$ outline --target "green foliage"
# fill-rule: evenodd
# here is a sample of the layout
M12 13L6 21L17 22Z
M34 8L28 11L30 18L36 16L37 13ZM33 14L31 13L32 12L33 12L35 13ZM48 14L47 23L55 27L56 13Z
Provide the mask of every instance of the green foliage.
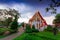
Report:
M39 32L37 28L36 30L34 24L31 29L30 25L26 25L26 33L28 33Z
M14 20L11 24L10 29L16 31L17 31L18 25L17 19L17 15L16 15Z
M7 29L8 27L12 21L12 17L8 17L4 22L5 26L7 26ZM7 21L7 22L6 23L6 21Z
M32 28L32 32L39 32L39 30L34 28L36 27L33 25Z
M18 25L16 24L18 24L15 20L13 23L12 21L11 29L13 30L17 29Z
M3 17L4 20L0 20L0 25L3 25L8 27L12 21L12 20L14 20L13 17L15 18L15 15L17 15L18 18L20 15L18 11L14 9L9 8L8 10L7 9L0 9L1 12L0 15L4 15L5 14L5 16ZM7 17L8 15L12 17ZM4 11L2 12L2 11ZM4 12L4 13L3 12Z
M6 37L4 35L0 35L0 39Z
M7 23L8 27L9 25L12 21L12 17L8 17L10 18L6 19Z
M31 26L27 24L26 27L26 31L25 29L26 33L31 33L32 31L31 27L29 27Z
M0 26L3 26L4 25L4 21L0 21Z
M54 17L57 19L60 19L60 14L58 14Z
M4 32L8 30L8 28L0 28L0 35L3 35Z
M59 23L60 23L60 14L57 14L55 17L55 19L53 21L54 24Z
M53 25L54 24L60 23L60 19L54 19L53 21Z
M35 29L35 26L33 24L32 29L36 30Z
M48 31L52 31L53 29L51 25L49 25L48 24L47 29L44 30Z
M12 21L12 19L13 18L9 17L7 18L3 21L0 21L0 26L4 26L2 27L7 26L8 27Z

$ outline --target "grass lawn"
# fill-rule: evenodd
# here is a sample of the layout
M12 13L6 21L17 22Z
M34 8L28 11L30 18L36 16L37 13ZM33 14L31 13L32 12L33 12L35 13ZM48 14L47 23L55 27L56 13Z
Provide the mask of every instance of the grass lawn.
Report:
M0 28L0 38L4 38L6 36L2 35L6 30L9 30L6 28Z
M6 37L4 36L0 35L0 39Z
M39 32L37 33L31 33L27 34L29 33L24 33L16 38L12 40L60 40L60 33L56 34L58 35L53 35L53 33L51 32Z

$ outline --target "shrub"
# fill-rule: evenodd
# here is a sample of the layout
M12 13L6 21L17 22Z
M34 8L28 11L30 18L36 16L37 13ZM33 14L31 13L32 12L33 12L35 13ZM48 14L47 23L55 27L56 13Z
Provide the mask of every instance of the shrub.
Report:
M16 24L18 23L14 21L14 23L13 21L10 27L11 30L15 30L16 32L18 25Z
M37 28L36 30L34 24L31 29L30 25L27 24L26 27L26 33L28 33L39 32L39 30Z
M15 30L13 30L9 29L10 33L10 34L15 33Z
M39 30L34 28L36 27L33 25L32 28L32 32L39 32Z
M26 33L31 33L32 31L31 27L29 27L31 26L27 24L26 27L26 31L25 29Z
M44 30L48 31L52 31L53 29L51 25L49 25L48 24L47 29Z

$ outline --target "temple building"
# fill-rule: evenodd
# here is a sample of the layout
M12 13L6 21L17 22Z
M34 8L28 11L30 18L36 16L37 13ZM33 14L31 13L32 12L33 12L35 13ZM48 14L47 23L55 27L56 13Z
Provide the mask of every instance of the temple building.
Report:
M41 15L41 13L39 11L35 13L31 19L29 19L29 22L31 29L33 24L37 30L38 28L39 31L43 31L46 27L47 29L47 23L46 22Z

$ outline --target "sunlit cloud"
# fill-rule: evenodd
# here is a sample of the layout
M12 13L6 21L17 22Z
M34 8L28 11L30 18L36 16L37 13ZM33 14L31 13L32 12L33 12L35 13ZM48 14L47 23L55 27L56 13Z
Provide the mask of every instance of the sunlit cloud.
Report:
M47 24L52 24L50 25L54 24L52 23L55 18L55 16L47 16L49 17L44 17L45 21L46 19Z

